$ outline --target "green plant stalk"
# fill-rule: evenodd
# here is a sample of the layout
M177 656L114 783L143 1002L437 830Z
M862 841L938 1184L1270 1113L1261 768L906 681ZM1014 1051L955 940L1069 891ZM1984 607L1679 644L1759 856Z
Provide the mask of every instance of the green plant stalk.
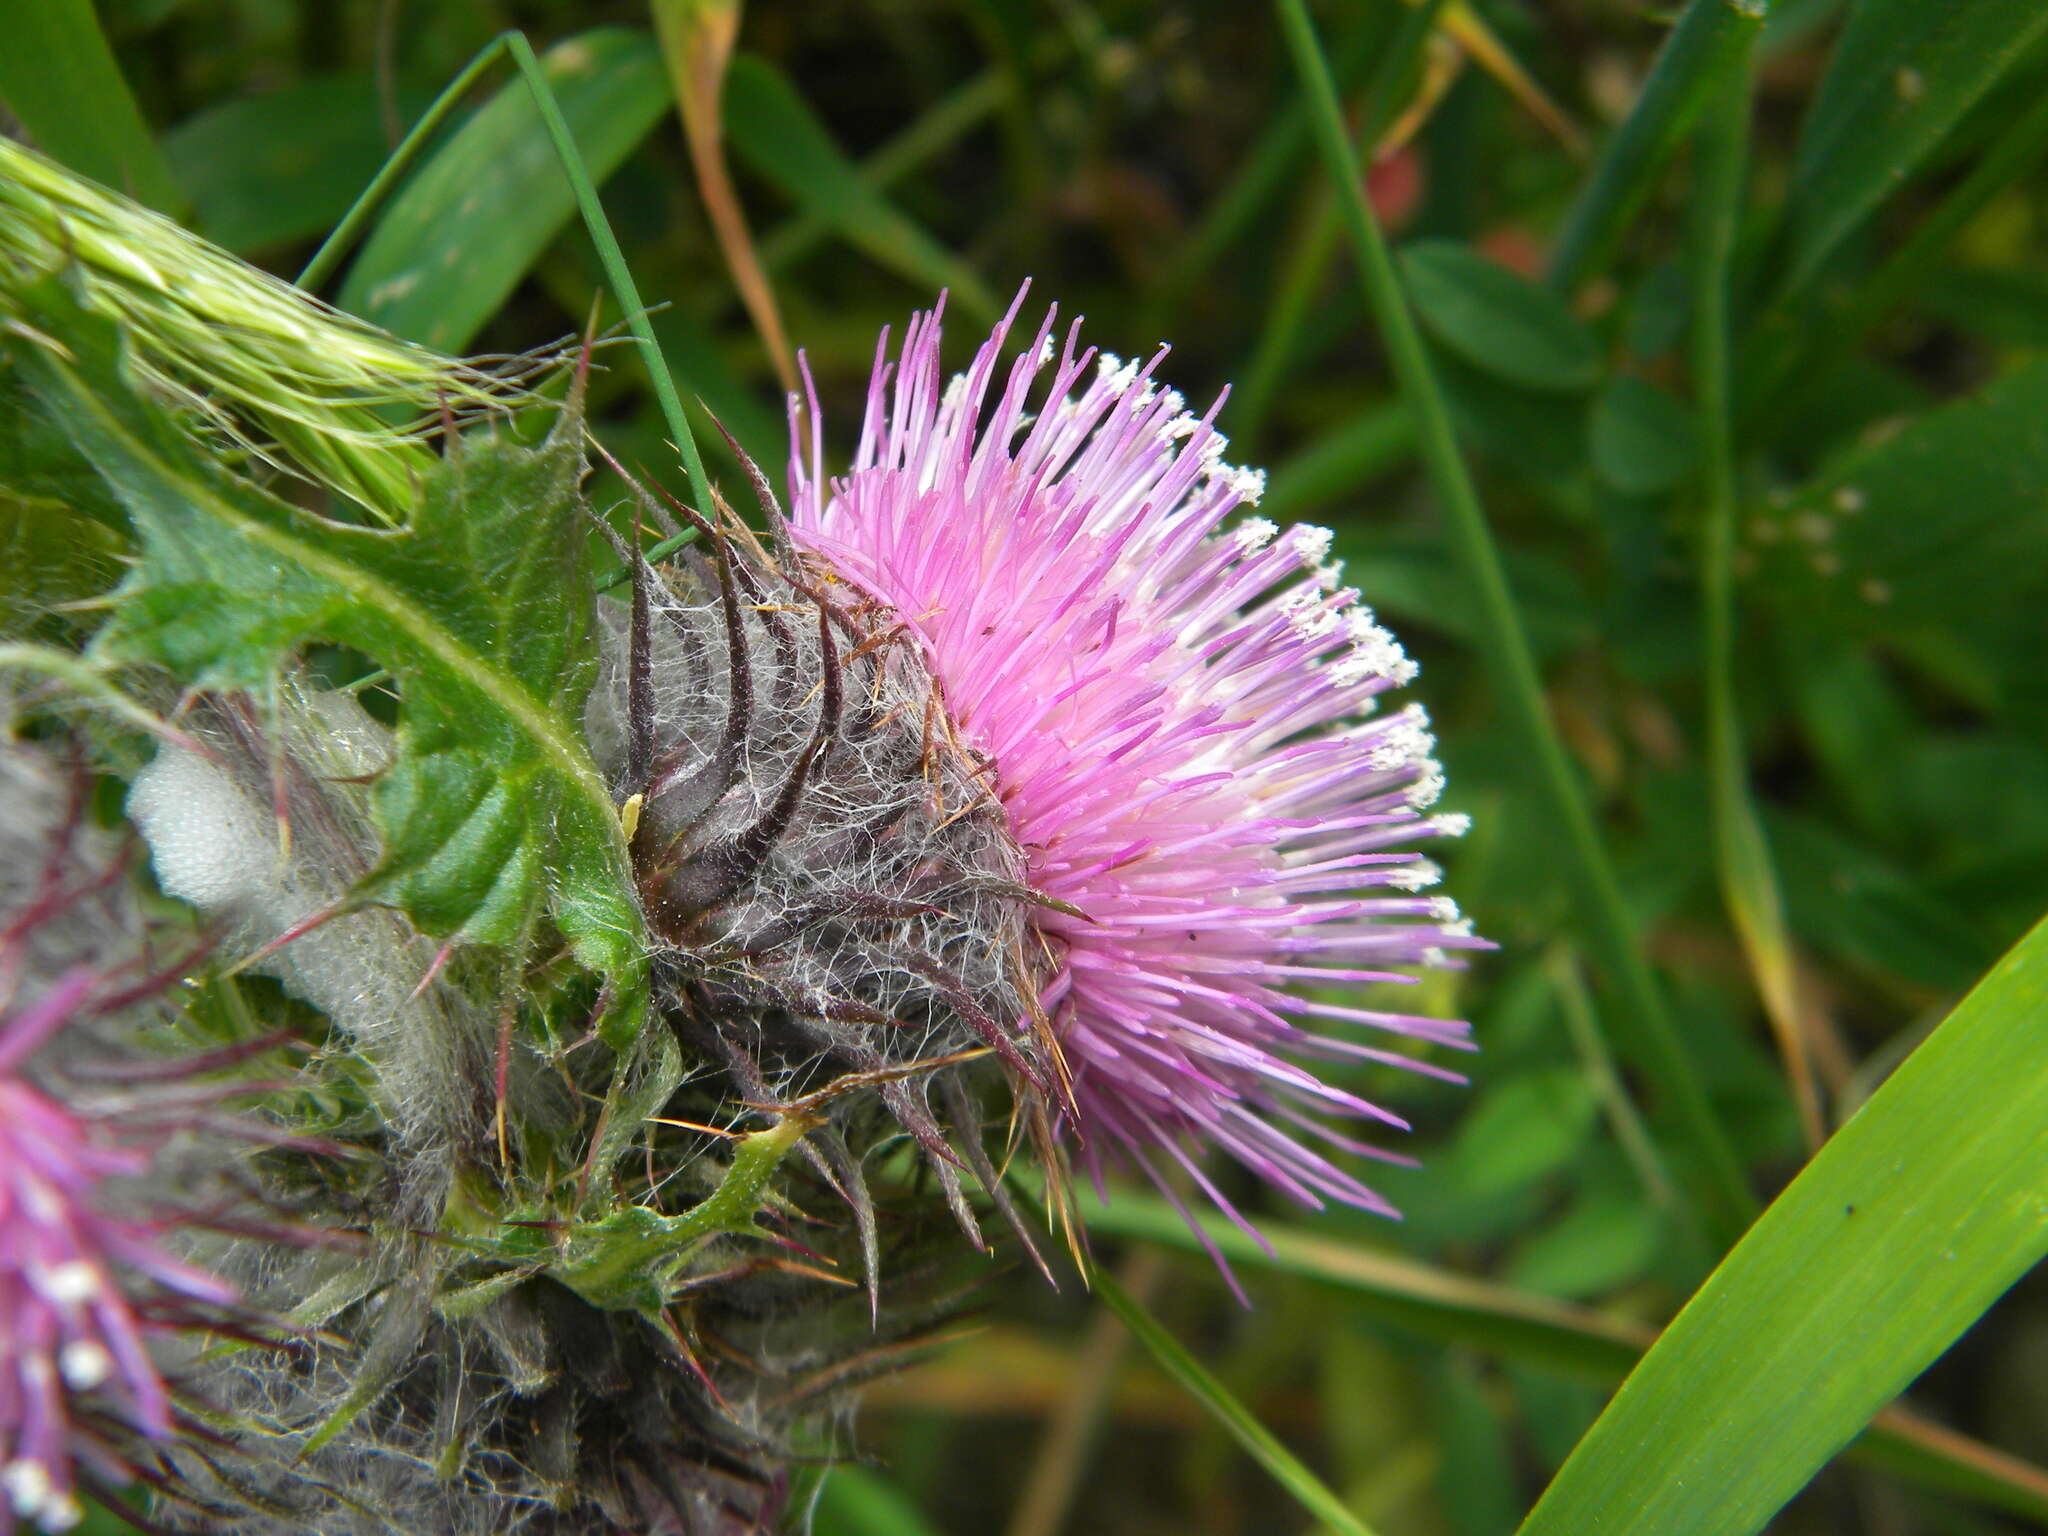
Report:
M1310 1513L1341 1536L1373 1536L1371 1532L1338 1496L1280 1442L1242 1403L1109 1274L1090 1266L1090 1287L1150 1352L1161 1366L1218 1420L1219 1424Z
M1547 711L1541 680L1477 492L1460 455L1443 397L1436 383L1385 242L1364 194L1361 170L1344 129L1341 109L1303 0L1274 0L1289 44L1310 97L1320 143L1351 232L1365 296L1416 422L1420 452L1447 517L1453 544L1478 597L1486 654L1544 794L1573 851L1570 874L1596 956L1633 1022L1633 1054L1655 1077L1696 1155L1712 1231L1731 1239L1755 1211L1755 1200L1676 1034L1628 916L1617 877L1599 839L1586 793Z
M1693 297L1692 372L1702 438L1701 602L1707 714L1706 745L1717 870L1723 895L1780 1051L1809 1153L1826 1138L1821 1107L1799 1015L1791 951L1772 855L1749 790L1735 679L1733 560L1738 495L1731 380L1731 271L1741 214L1751 97L1748 47L1728 62L1729 87L1702 117L1697 141L1692 233Z
M2040 1049L2048 1008L2048 920L2019 942L1803 1169L1669 1325L1565 1464L1524 1525L1520 1536L1750 1536L2048 1250L2048 1056Z
M672 375L650 324L635 283L546 76L523 33L508 30L487 44L429 107L300 274L297 285L312 291L325 283L467 92L503 53L512 60L529 87L607 278L645 361L658 405L689 478L692 496L700 507L710 506L710 485ZM615 573L610 585L625 577ZM670 541L674 548L689 540Z
M507 34L502 34L484 46L418 119L296 278L296 286L314 293L328 281L431 141L480 78L504 52Z
M1609 140L1566 217L1546 273L1546 280L1555 291L1568 294L1601 269L1709 99L1724 87L1731 70L1743 69L1765 18L1769 0L1690 0L1660 51L1628 117Z
M640 346L662 416L673 437L699 508L711 507L711 487L673 379L628 266L548 81L523 32L506 33L506 47L532 92L609 283Z

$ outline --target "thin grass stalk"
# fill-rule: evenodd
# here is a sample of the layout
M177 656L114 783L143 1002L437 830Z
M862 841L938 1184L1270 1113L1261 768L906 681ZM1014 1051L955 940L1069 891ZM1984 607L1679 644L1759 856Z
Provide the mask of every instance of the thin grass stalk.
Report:
M588 234L598 254L608 282L641 349L660 410L688 475L692 495L699 508L711 508L711 487L666 359L653 331L635 283L567 123L527 38L516 30L505 35L506 46L532 92L544 124L572 189Z
M1372 1532L1327 1485L1290 1451L1240 1401L1111 1276L1091 1267L1090 1287L1149 1351L1162 1368L1198 1401L1236 1441L1310 1513L1341 1536L1373 1536Z
M316 293L329 279L424 152L430 142L474 85L504 52L505 35L501 34L483 47L413 125L296 278L296 286Z
M1747 49L1732 70L1731 88L1705 113L1699 130L1693 203L1693 377L1703 439L1701 589L1707 720L1706 742L1718 873L1722 892L1779 1049L1809 1154L1826 1138L1821 1106L1798 1006L1795 973L1772 856L1749 791L1735 679L1735 622L1732 568L1738 498L1731 382L1731 269L1742 207L1751 98Z
M1341 108L1304 0L1274 0L1283 29L1311 101L1321 146L1353 239L1362 285L1401 389L1415 415L1422 458L1445 511L1454 548L1478 599L1485 654L1545 797L1573 852L1569 872L1594 955L1621 996L1622 1010L1632 1021L1632 1054L1654 1077L1698 1163L1699 1185L1713 1232L1728 1239L1740 1231L1756 1210L1755 1199L1675 1031L1628 914L1616 874L1600 840L1586 793L1548 713L1539 673L1480 500L1457 446L1450 420L1381 231L1365 196L1362 170L1344 129Z

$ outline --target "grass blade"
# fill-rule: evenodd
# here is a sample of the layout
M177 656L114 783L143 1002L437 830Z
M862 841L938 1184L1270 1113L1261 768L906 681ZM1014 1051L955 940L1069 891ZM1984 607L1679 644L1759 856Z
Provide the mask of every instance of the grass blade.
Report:
M1803 292L1844 238L1937 149L1967 110L2048 30L2048 9L2034 0L1977 0L1963 5L1927 5L1921 0L1864 0L1853 12L1801 133L1788 207L1790 249L1784 265L1783 293Z
M161 212L180 216L188 201L153 139L96 18L91 0L17 0L9 7L6 46L0 48L0 95L37 146L72 169Z
M2048 1056L2040 1041L2048 1010L2048 922L2043 922L2006 956L1799 1175L1681 1312L1573 1454L1522 1529L1522 1536L1572 1536L1623 1528L1637 1536L1742 1536L1755 1531L1879 1410L2048 1250Z
M593 181L578 150L576 141L540 64L522 33L508 35L508 49L532 92L606 276L641 349L662 416L672 435L699 507L711 506L711 488L671 374L619 244L605 215Z
M1090 1286L1163 1367L1233 1438L1309 1512L1340 1536L1372 1536L1371 1532L1325 1484L1274 1436L1232 1393L1109 1275L1093 1269Z
M469 90L497 60L504 48L503 35L486 45L448 85L404 137L295 280L298 286L316 293L333 274L434 137L459 106Z
M1731 1235L1742 1228L1754 1206L1745 1179L1676 1034L1626 911L1616 874L1599 838L1586 794L1547 710L1540 677L1486 517L1456 443L1447 411L1384 240L1363 192L1363 177L1346 133L1341 109L1303 0L1275 0L1287 39L1311 99L1318 137L1352 235L1366 299L1387 347L1401 390L1415 416L1420 452L1448 519L1452 541L1480 601L1486 656L1549 802L1575 853L1570 870L1596 959L1625 1000L1621 1011L1634 1023L1633 1054L1654 1075L1702 1169L1701 1191L1716 1230Z
M575 188L550 162L560 159L546 111L523 84L507 84L429 157L382 215L344 282L339 305L390 331L448 352L463 350L579 208ZM610 173L670 109L659 53L645 33L606 27L572 37L550 49L543 75L574 123L573 142L600 178Z
M899 1488L885 1478L860 1466L846 1464L830 1470L816 1506L811 1528L815 1536L936 1536L935 1530Z
M1338 1240L1311 1230L1261 1221L1270 1250L1219 1217L1203 1219L1204 1234L1233 1266L1292 1275L1342 1290L1359 1309L1417 1335L1603 1384L1628 1374L1656 1338L1654 1330L1588 1307L1530 1294L1403 1256ZM1920 1417L1896 1403L1880 1413L1847 1454L1921 1488L1968 1497L2035 1520L2048 1521L2048 1471ZM1157 1198L1118 1192L1107 1204L1089 1209L1088 1226L1098 1233L1142 1240L1203 1258L1207 1247L1179 1213Z
M1664 43L1630 113L1606 145L1568 213L1548 266L1547 281L1554 290L1568 294L1601 269L1705 105L1723 86L1729 72L1745 60L1765 17L1766 0L1691 0Z
M1741 212L1751 100L1748 60L1752 31L1726 67L1727 85L1708 112L1700 130L1693 202L1694 330L1692 354L1695 397L1704 445L1701 594L1707 706L1707 762L1713 811L1715 855L1722 892L1780 1051L1809 1152L1826 1136L1798 1005L1793 963L1772 856L1751 797L1735 688L1735 626L1733 576L1737 497L1731 375L1731 271Z

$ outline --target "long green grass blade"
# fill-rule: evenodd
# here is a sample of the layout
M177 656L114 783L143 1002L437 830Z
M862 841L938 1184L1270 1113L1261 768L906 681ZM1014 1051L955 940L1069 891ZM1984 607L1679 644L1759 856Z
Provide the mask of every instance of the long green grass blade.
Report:
M563 170L569 180L588 235L597 250L606 277L640 347L660 409L684 465L697 505L708 508L711 504L711 487L666 359L652 329L627 262L606 217L594 183L544 71L523 34L512 33L507 40L511 55L530 87Z
M0 43L0 97L40 149L72 169L157 210L177 216L188 202L153 138L95 16L91 0L13 0L7 9L4 43Z
M811 1529L815 1536L937 1536L936 1531L900 1489L878 1474L859 1466L843 1465L830 1471L817 1503Z
M1616 874L1599 838L1585 791L1550 718L1533 654L1483 508L1457 445L1446 408L1384 239L1363 192L1363 176L1344 126L1342 110L1303 0L1275 0L1288 43L1312 103L1318 137L1351 232L1367 302L1378 324L1404 396L1415 416L1421 455L1446 515L1453 544L1479 600L1487 658L1547 800L1574 853L1569 870L1584 917L1592 954L1623 998L1619 1013L1632 1023L1632 1055L1650 1071L1698 1159L1701 1192L1717 1230L1731 1237L1744 1226L1755 1202L1674 1029L1625 907Z
M1548 265L1547 280L1556 291L1570 293L1602 267L1709 99L1724 88L1731 70L1740 68L1764 22L1767 0L1691 0L1665 42L1627 118L1608 141L1568 213Z
M2048 921L2016 946L1833 1138L1771 1207L1673 1322L1574 1453L1522 1528L1522 1535L1743 1536L1756 1530L2048 1249Z
M1233 1267L1291 1275L1342 1291L1357 1309L1416 1335L1602 1384L1624 1378L1654 1341L1654 1330L1602 1311L1532 1294L1399 1255L1282 1223L1260 1222L1264 1246L1219 1217L1204 1218L1200 1236L1162 1199L1120 1192L1086 1214L1094 1232L1147 1241L1201 1258L1211 1244ZM2048 1470L1932 1423L1896 1405L1884 1411L1849 1449L1851 1457L1924 1489L1965 1496L2037 1520L2048 1520Z
M1860 341L1909 299L1923 290L1964 229L2003 191L2034 172L2048 152L2048 93L2044 93L2021 117L2001 132L1973 167L1863 285L1845 308L1823 318L1817 334L1791 337L1803 346L1769 346L1746 378L1745 406L1738 424L1745 431L1782 418L1802 392L1801 386L1822 380L1849 358Z
M1266 1428L1240 1401L1112 1277L1098 1269L1091 1270L1090 1286L1168 1373L1202 1405L1233 1438L1311 1514L1341 1536L1373 1536L1348 1506Z

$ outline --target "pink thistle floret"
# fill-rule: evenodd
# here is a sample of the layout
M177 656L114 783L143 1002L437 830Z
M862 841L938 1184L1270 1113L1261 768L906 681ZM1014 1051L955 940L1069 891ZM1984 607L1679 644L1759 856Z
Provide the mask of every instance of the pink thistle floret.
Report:
M1318 1077L1303 1060L1383 1061L1455 1078L1404 1053L1322 1033L1324 1020L1469 1050L1465 1023L1324 1000L1332 988L1416 979L1410 972L1480 946L1447 899L1421 894L1438 873L1411 845L1464 829L1464 817L1424 816L1443 785L1420 706L1378 713L1379 695L1412 679L1416 668L1329 562L1327 530L1229 518L1263 490L1262 476L1226 465L1214 407L1198 419L1152 377L1166 349L1141 366L1079 347L1078 322L1055 349L1053 313L1004 373L1000 355L1023 294L962 375L942 383L939 309L914 317L893 363L884 332L851 471L826 478L818 404L792 402L792 537L910 625L922 641L960 736L993 761L992 782L1046 905L1032 916L1051 963L1042 996L1073 1077L1073 1131L1099 1187L1105 1153L1135 1162L1170 1194L1163 1153L1241 1226L1243 1220L1200 1165L1201 1152L1217 1147L1296 1200L1393 1212L1387 1202L1321 1148L1404 1161L1331 1128L1327 1116L1406 1128L1396 1115Z
M173 1429L168 1390L146 1348L144 1322L132 1298L146 1286L217 1305L234 1300L231 1288L167 1253L160 1225L108 1213L107 1182L147 1172L155 1150L135 1124L61 1102L21 1075L31 1056L66 1025L90 1014L107 989L99 973L82 965L69 971L20 1011L0 1016L0 1536L20 1517L56 1532L78 1521L74 1463L79 1457L100 1461L117 1481L124 1480L94 1424L110 1410L146 1436L164 1439Z

